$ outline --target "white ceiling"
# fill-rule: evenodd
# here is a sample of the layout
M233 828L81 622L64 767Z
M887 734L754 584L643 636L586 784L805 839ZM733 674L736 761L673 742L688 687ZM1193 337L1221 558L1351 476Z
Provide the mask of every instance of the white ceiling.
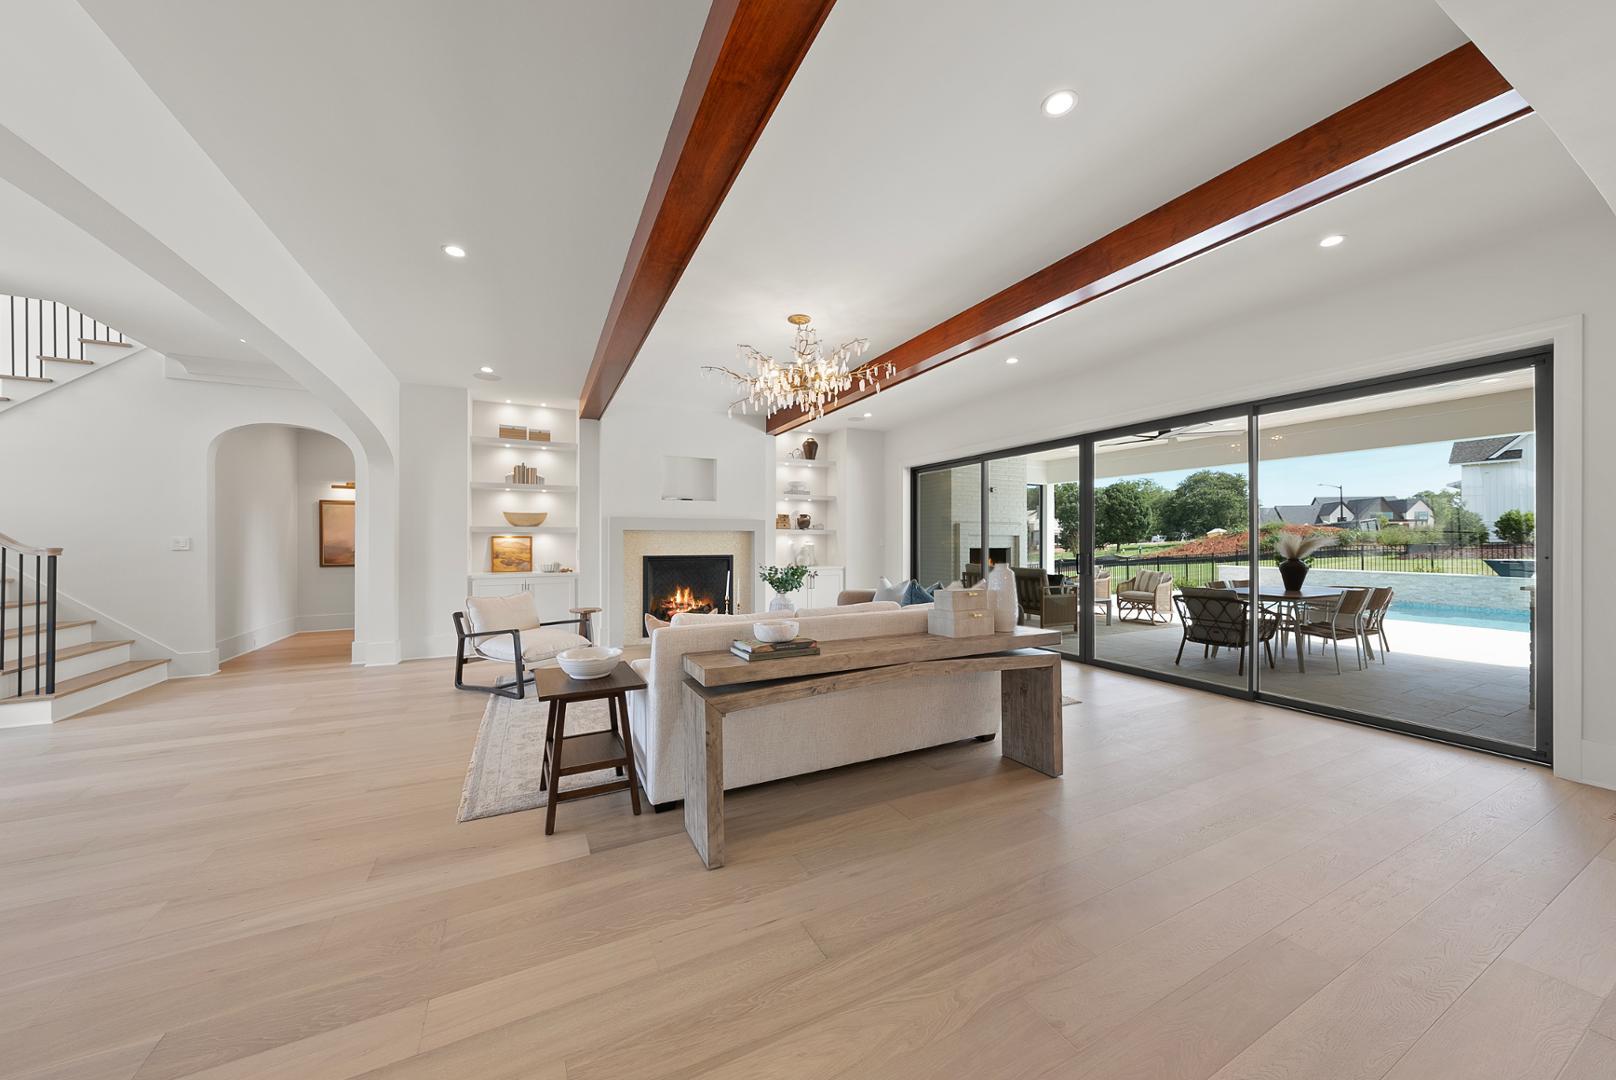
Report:
M0 179L0 222L3 226L4 243L0 243L0 294L33 296L63 302L147 345L175 355L203 355L236 361L255 359L253 354L214 322L92 237L8 183Z
M575 397L588 366L708 8L706 0L663 0L629 5L558 0L289 0L252 4L197 0L83 0L85 8L382 360L404 381L471 386L488 397ZM475 382L471 373L486 363L503 375L501 383ZM451 261L439 248L450 241L468 248L469 258Z
M728 401L723 384L694 380L700 363L729 362L739 341L779 356L789 339L788 312L810 312L830 344L862 334L878 354L1464 42L1431 0L1233 0L1217 4L1078 4L1063 0L936 0L917 19L915 4L890 0L838 4L780 104L614 403L651 408L676 399L707 410ZM1058 87L1076 89L1080 104L1064 119L1044 118L1039 102ZM917 380L927 384L953 383L952 372Z
M1004 390L1007 381L1073 378L1094 365L1113 364L1165 342L1188 340L1202 330L1291 305L1298 306L1390 272L1452 260L1546 221L1609 214L1593 187L1538 117L1528 117L1035 327L861 403L875 414L871 427L893 428L921 421L970 399ZM1349 237L1343 245L1321 250L1316 240L1334 232ZM843 412L809 426L830 430L847 422ZM1020 359L1014 367L1003 364L1009 354ZM1218 404L1212 383L1207 404Z

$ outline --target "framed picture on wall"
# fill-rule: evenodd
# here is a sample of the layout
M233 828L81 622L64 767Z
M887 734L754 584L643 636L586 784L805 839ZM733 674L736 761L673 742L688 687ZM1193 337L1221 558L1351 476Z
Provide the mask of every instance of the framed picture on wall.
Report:
M492 572L531 573L533 568L532 555L532 537L528 535L498 535L490 537L490 566Z
M319 567L353 567L355 563L356 536L355 503L350 500L319 500Z

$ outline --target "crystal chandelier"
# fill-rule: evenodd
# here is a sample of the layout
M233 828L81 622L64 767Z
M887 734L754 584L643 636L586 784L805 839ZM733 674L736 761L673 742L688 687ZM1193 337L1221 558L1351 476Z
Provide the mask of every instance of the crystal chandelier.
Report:
M737 406L744 412L760 411L767 415L795 407L816 419L823 417L827 407L835 403L841 393L850 390L856 382L859 391L872 387L879 393L879 378L892 378L896 369L891 362L851 366L869 347L868 339L860 338L846 342L826 356L816 331L810 328L810 315L792 314L787 321L795 327L790 361L779 363L749 345L738 345L739 356L748 370L740 372L723 366L703 365L702 372L725 375L741 385L744 395L729 405L728 414L732 416Z

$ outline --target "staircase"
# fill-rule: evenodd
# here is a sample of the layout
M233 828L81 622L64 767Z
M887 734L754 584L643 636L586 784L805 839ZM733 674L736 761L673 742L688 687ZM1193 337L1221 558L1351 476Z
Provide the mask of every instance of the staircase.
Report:
M0 412L15 407L58 386L81 377L134 351L138 346L116 330L60 302L35 298L0 295L0 378Z
M59 620L56 602L56 578L61 549L28 546L0 533L0 673L0 728L53 723L166 680L169 660L135 660L132 640L97 640L95 620Z

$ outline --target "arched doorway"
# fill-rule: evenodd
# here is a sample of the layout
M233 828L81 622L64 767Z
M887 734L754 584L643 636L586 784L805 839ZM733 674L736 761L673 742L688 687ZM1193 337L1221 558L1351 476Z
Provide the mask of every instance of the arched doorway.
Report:
M353 630L355 617L355 465L353 452L339 439L314 429L269 423L238 427L221 434L214 444L212 476L212 582L215 635L221 662L297 633Z

